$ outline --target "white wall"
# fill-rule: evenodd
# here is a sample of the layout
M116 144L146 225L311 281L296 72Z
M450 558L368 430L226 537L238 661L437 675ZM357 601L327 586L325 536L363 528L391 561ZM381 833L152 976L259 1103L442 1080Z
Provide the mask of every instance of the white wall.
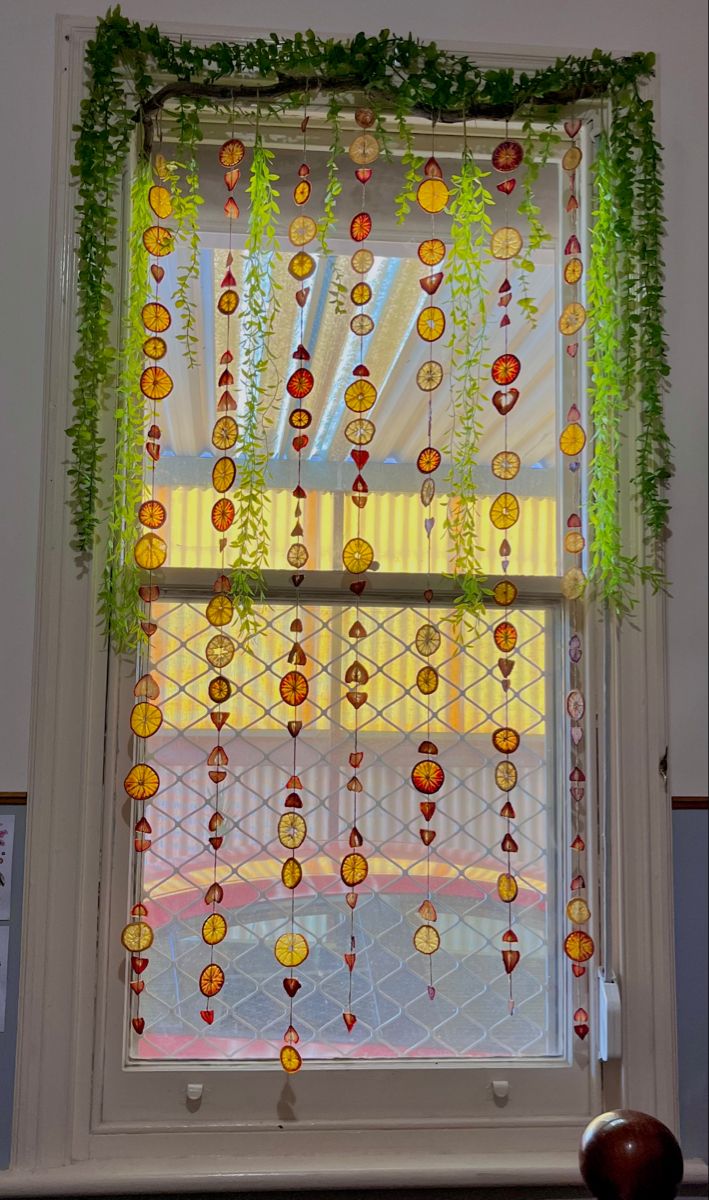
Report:
M238 5L228 0L156 0L144 5L126 0L124 14L144 20L290 29L309 26L346 35L362 27L373 33L385 25L399 32L452 41L588 49L598 46L611 51L656 50L660 59L661 129L668 178L667 313L674 382L666 409L677 462L668 566L673 585L669 614L672 792L683 795L707 795L706 717L706 625L707 569L703 517L707 507L706 278L702 264L706 223L706 0L625 0L592 0L584 5L575 0L410 0L360 0L356 5L335 0L261 0L257 6ZM47 287L55 17L62 12L91 15L104 10L95 0L5 0L0 48L0 129L2 264L0 275L0 510L2 579L0 583L0 791L26 788L38 501L41 457L44 332Z

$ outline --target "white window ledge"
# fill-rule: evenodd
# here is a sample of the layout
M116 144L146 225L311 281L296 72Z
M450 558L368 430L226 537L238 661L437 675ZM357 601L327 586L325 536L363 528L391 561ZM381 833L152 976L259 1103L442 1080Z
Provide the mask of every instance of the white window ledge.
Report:
M349 1163L339 1158L320 1157L317 1162L294 1156L265 1168L262 1161L244 1159L237 1168L233 1158L151 1160L124 1159L91 1161L38 1171L12 1170L0 1174L0 1196L41 1196L130 1194L212 1192L295 1191L350 1188L357 1191L387 1188L443 1188L462 1187L487 1189L496 1187L535 1188L567 1186L575 1191L582 1186L575 1153L508 1155L503 1162L498 1156L457 1157L447 1154L443 1160L430 1155L398 1162L384 1156L371 1157L364 1151ZM707 1185L707 1165L698 1159L685 1162L684 1185Z

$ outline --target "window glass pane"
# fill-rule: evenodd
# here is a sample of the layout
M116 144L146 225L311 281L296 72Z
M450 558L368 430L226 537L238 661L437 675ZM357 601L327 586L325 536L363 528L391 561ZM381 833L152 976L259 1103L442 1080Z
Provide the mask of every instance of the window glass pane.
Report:
M358 820L371 870L356 910L358 959L353 979L357 1026L348 1036L341 1021L349 984L342 956L348 947L349 916L339 871L352 813L347 757L352 745L353 710L343 702L342 674L351 608L306 604L302 610L311 684L298 751L307 838L299 852L305 875L295 897L296 928L308 936L312 953L297 973L304 984L297 1000L297 1024L306 1058L470 1058L552 1056L562 1053L557 882L561 875L554 741L554 611L532 607L513 615L520 638L506 716L522 736L518 767L515 871L521 888L512 913L524 956L515 973L516 1013L507 1015L508 982L497 946L508 916L496 893L497 875L506 868L499 846L504 829L493 779L496 755L490 733L505 720L504 695L492 674L496 652L488 627L462 650L450 625L443 621L436 711L428 731L425 707L410 690L420 660L409 648L426 612L399 603L365 609L370 636L359 644L358 657L371 670L370 701L360 712L360 746L365 752ZM230 929L214 956L226 973L226 985L214 1002L215 1024L205 1033L197 981L206 960L200 930L207 911L202 897L213 877L212 856L204 849L212 790L205 761L215 735L208 718L206 641L214 632L204 618L204 604L161 600L155 607L159 631L152 640L152 671L160 686L164 723L148 745L162 781L159 794L145 810L152 829L152 848L142 859L145 898L155 933L141 1006L147 1028L132 1050L141 1059L274 1060L287 1022L287 1000L272 945L290 926L290 895L279 879L284 852L275 835L293 756L277 688L290 643L291 607L275 604L263 610L268 631L253 642L253 655L237 655L225 672L237 689L222 739L230 760L221 808L227 816L218 869ZM442 946L433 959L436 999L427 998L428 964L412 947L418 906L425 896L426 853L419 836L418 796L409 780L419 741L428 735L438 743L447 778L438 800L431 871Z

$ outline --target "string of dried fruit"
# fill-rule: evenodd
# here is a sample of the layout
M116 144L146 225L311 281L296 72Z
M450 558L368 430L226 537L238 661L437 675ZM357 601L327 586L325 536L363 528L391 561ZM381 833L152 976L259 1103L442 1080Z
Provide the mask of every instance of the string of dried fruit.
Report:
M505 858L505 869L497 878L498 897L507 907L506 929L502 935L501 955L509 983L508 1006L510 1014L514 1012L514 993L512 975L520 960L518 937L513 928L513 904L518 894L518 884L514 873L512 857L520 849L512 831L516 812L510 796L518 782L518 770L511 758L520 747L520 734L511 726L509 697L515 661L511 656L518 642L518 631L512 619L518 588L508 576L512 550L507 534L518 522L520 514L519 499L507 487L520 471L521 459L509 446L509 417L519 398L519 391L514 385L521 371L520 359L510 351L509 338L511 322L509 308L513 293L509 272L510 261L518 256L523 246L523 238L517 229L509 224L509 198L518 184L514 173L523 163L523 147L507 137L493 150L492 163L495 172L506 176L495 186L504 198L504 225L493 232L490 246L493 259L504 262L504 278L498 289L498 307L503 310L499 325L503 332L503 351L492 363L492 378L497 387L492 399L493 405L503 419L503 448L493 456L491 467L494 478L501 481L504 489L493 499L490 509L490 519L494 528L504 534L498 550L503 577L495 583L492 594L494 602L504 609L503 617L493 628L494 643L500 654L497 664L504 696L504 724L492 733L493 748L503 756L495 766L495 783L504 796L499 812L506 825L500 848Z
M226 566L227 534L236 516L234 502L225 494L232 488L236 475L236 463L229 453L237 443L239 432L235 418L236 402L230 390L234 380L232 372L234 333L233 324L239 303L233 267L233 223L239 216L239 207L233 194L240 177L240 165L245 153L244 145L233 134L218 150L218 160L224 172L224 183L228 194L224 206L228 230L228 250L216 310L223 321L225 349L220 357L218 387L221 391L211 440L217 454L212 470L212 485L216 495L211 512L211 523L217 533L220 568L206 612L208 623L219 632L210 634L205 650L208 664L216 674L210 677L207 690L211 707L209 715L216 732L216 740L207 757L208 778L213 786L211 813L208 822L208 842L212 859L212 879L203 899L210 910L202 925L202 938L210 953L209 961L199 975L199 988L205 1003L199 1014L206 1024L212 1025L215 1018L214 998L221 992L225 982L224 968L215 960L215 949L227 935L228 923L219 909L224 895L220 881L220 851L223 845L222 790L227 778L228 754L222 743L222 732L231 715L226 707L232 694L232 684L224 672L234 657L236 646L227 631L234 612Z
M134 829L134 850L137 857L134 875L135 902L130 912L131 920L122 930L121 941L130 956L131 1025L138 1037L144 1032L145 1020L141 1013L141 998L145 985L142 975L150 962L145 953L153 943L153 931L147 920L149 910L140 898L142 891L141 857L150 847L152 830L143 806L156 795L160 786L159 774L148 761L148 742L161 728L163 717L158 703L159 687L151 671L151 641L158 628L153 608L160 595L159 585L154 581L153 573L165 564L168 545L161 534L167 518L166 508L156 495L156 467L160 454L161 429L158 423L158 406L173 390L173 380L160 362L167 352L167 344L162 336L171 324L171 315L160 299L160 285L166 272L158 260L171 252L174 244L173 231L162 223L173 213L170 191L161 182L150 185L148 202L156 221L143 232L143 243L151 259L152 295L143 307L142 316L147 336L143 344L144 359L139 385L145 400L146 417L150 421L145 444L144 498L138 510L138 519L142 529L134 549L135 562L144 574L138 589L142 610L141 629L145 637L144 670L134 687L135 702L130 715L130 728L134 735L137 761L131 768L124 781L125 791L133 803ZM159 178L165 175L164 157L157 155L155 168Z
M565 706L569 724L571 770L570 775L572 874L566 916L572 928L564 939L564 950L572 965L573 981L573 1029L582 1042L589 1034L587 963L594 953L594 942L584 928L591 918L585 879L584 803L586 778L584 733L585 701L583 686L583 589L585 576L581 565L586 544L582 511L581 458L586 442L579 405L579 342L576 337L585 322L586 314L582 299L584 269L579 238L579 195L577 189L577 172L584 154L577 141L582 130L581 120L571 119L563 126L570 142L561 159L568 182L566 209L570 232L565 248L563 275L565 302L559 322L559 330L566 337L567 375L572 403L567 415L567 423L560 436L560 448L571 475L569 503L571 510L566 519L563 545L566 568L561 585L569 607L569 635Z
M350 264L357 279L350 291L351 302L357 311L350 321L350 328L358 340L357 363L352 372L354 378L345 391L345 405L356 416L346 426L345 435L352 448L350 452L356 471L351 490L351 500L356 510L356 533L343 546L342 559L346 571L355 577L349 586L355 598L355 618L348 635L353 644L354 656L345 670L346 699L354 711L353 747L348 760L352 773L346 786L352 797L352 819L348 838L349 850L341 859L340 876L347 889L346 899L349 909L349 935L344 959L348 972L348 996L343 1018L347 1031L351 1032L357 1021L353 1008L353 975L357 952L355 925L355 910L358 900L357 888L365 881L369 870L367 858L362 852L363 838L358 826L358 798L364 789L359 773L365 755L359 746L360 709L368 700L369 671L357 656L356 643L368 635L361 619L361 598L367 586L366 573L374 563L374 549L363 536L363 513L367 503L369 491L363 472L371 454L362 447L371 443L376 431L374 423L365 414L370 412L377 399L377 391L365 362L365 338L374 330L374 320L365 308L372 298L372 289L366 278L374 266L374 254L363 245L372 232L372 219L365 207L366 187L373 174L372 165L380 154L380 143L370 130L377 118L370 109L359 109L354 116L362 132L356 135L349 147L349 157L355 166L354 175L361 187L361 209L350 221L350 237L355 245Z
M288 657L288 668L280 684L280 697L294 713L307 698L309 685L303 670L307 664L307 657L302 645L303 625L299 596L309 552L304 540L304 511L307 495L302 484L302 454L310 442L306 431L312 423L312 414L302 403L314 387L314 377L308 365L311 357L305 345L305 310L310 289L300 286L295 296L299 312L298 343L293 354L296 366L287 383L288 394L295 402L289 416L289 424L293 432L292 447L297 456L297 483L293 493L295 503L291 542L287 554L288 565L296 572L291 575L295 598L294 613L290 626L293 641ZM277 961L290 970L282 982L289 1000L289 1017L280 1054L281 1065L289 1074L298 1071L303 1063L297 1047L300 1038L293 1022L293 1001L301 985L294 973L295 967L304 961L308 953L307 939L295 931L295 892L303 878L302 865L294 853L303 843L307 834L306 821L300 812L303 802L299 793L303 785L299 774L298 753L299 736L303 727L302 719L289 718L287 724L293 747L292 770L286 785L285 811L278 820L278 841L289 853L282 866L281 881L290 894L290 931L277 939L275 950ZM296 249L289 265L291 275L299 281L309 276L302 274L313 260L303 248L311 243L317 235L317 222L310 216L302 212L291 221L288 232L290 243ZM300 209L308 203L311 195L310 168L307 162L307 114L300 125L303 135L303 156L293 194L294 201Z
M416 630L415 649L422 660L416 676L416 685L426 704L426 737L418 744L418 754L425 756L415 763L411 773L412 785L420 797L419 808L425 824L418 832L426 851L426 894L417 911L422 921L413 935L414 948L428 959L428 996L433 1000L436 994L433 979L433 956L440 946L440 936L435 924L438 915L431 894L431 848L436 835L431 823L436 811L436 802L431 797L437 794L445 782L445 771L437 760L438 746L431 740L432 698L438 688L439 675L431 660L441 645L440 633L432 615L432 533L436 519L429 514L436 491L435 474L441 465L442 455L432 442L433 394L443 381L443 366L434 356L434 345L443 335L446 325L445 313L434 299L444 279L444 272L436 269L446 256L446 246L436 233L436 215L443 211L449 199L449 191L440 165L435 156L435 123L432 130L432 153L423 168L424 178L417 188L417 203L424 212L430 215L430 236L422 241L418 248L418 257L429 272L418 280L427 300L416 321L417 334L427 347L427 358L417 371L417 385L426 397L426 443L417 458L417 468L423 479L420 490L420 501L424 511L424 526L427 548L427 583L423 595L427 620Z

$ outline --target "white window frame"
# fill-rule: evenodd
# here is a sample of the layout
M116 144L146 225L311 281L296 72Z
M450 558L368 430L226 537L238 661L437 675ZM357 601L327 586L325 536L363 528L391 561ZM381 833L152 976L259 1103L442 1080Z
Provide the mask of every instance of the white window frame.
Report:
M318 1079L334 1078L332 1068L303 1070L295 1083L278 1071L261 1074L271 1117L234 1128L226 1113L185 1100L185 1067L160 1067L160 1086L173 1101L174 1121L156 1120L147 1102L144 1111L104 1112L95 1085L104 1067L94 1047L105 1045L96 998L105 980L118 971L117 958L97 959L110 906L99 902L102 858L110 853L115 822L101 803L114 746L104 746L108 658L96 624L96 575L68 551L71 529L67 498L65 429L70 421L75 274L71 128L81 95L84 48L94 29L72 18L59 22L54 130L54 200L45 400L44 461L33 694L22 976L11 1181L32 1170L35 1187L77 1192L98 1179L103 1190L130 1190L130 1180L172 1188L364 1186L577 1182L576 1151L580 1130L594 1112L620 1106L650 1111L677 1129L670 811L659 764L667 745L664 599L643 594L635 618L620 630L610 621L605 656L608 704L607 792L598 831L608 855L607 879L598 883L613 898L599 963L621 983L623 1058L591 1071L587 1110L569 1115L561 1093L550 1111L540 1112L523 1063L476 1066L474 1078L452 1065L443 1069L451 1095L417 1113L406 1106L408 1082L420 1067L379 1069L384 1090L375 1108L352 1081L355 1103L343 1119L338 1089L330 1089L328 1118L313 1091ZM557 55L522 51L475 54L482 65L511 65L535 69ZM172 31L194 37L227 38L252 32L184 27ZM501 1076L510 1082L510 1100L498 1106L490 1084ZM590 690L602 677L603 662L590 658ZM628 502L627 522L639 545L638 521ZM109 731L116 693L109 688ZM242 1074L231 1075L234 1090L242 1086ZM600 619L591 609L589 628ZM347 1077L366 1080L366 1070Z

